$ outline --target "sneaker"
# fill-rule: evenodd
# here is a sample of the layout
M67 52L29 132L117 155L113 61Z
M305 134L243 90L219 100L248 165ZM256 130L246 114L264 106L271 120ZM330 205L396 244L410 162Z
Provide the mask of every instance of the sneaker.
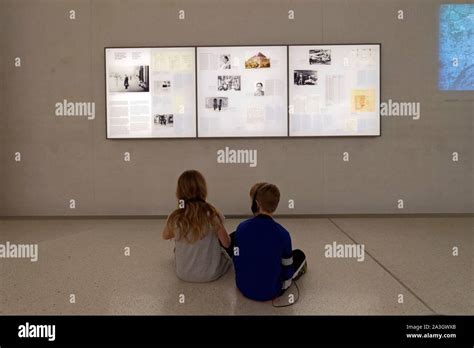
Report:
M298 280L301 276L307 272L307 264L306 260L305 260L302 265L299 269L296 274L293 278L293 280Z

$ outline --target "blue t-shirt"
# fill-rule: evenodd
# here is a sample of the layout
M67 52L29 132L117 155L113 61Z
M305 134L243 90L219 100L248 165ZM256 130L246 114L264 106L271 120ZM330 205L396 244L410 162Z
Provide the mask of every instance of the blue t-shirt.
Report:
M236 285L243 295L249 298L260 301L264 301L272 299L280 295L283 290L289 287L294 272L292 256L292 249L291 238L289 232L271 217L267 215L258 215L239 224L235 236L235 246L239 249L235 249L233 257L236 277Z

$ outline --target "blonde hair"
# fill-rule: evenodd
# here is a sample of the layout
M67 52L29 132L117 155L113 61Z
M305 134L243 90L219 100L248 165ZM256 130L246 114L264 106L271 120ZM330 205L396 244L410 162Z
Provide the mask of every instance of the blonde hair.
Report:
M167 228L174 233L177 240L183 239L190 243L194 243L199 240L205 237L210 229L216 231L222 222L215 207L205 201L207 196L207 187L206 182L203 176L199 171L193 170L187 170L181 174L178 180L176 192L176 196L178 200L179 207L171 213L167 221Z

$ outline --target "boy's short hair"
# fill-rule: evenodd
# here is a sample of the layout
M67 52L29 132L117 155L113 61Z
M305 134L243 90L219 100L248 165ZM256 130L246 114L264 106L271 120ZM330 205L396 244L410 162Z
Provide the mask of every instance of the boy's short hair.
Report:
M257 190L257 189L266 184L268 183L265 182L261 182L254 184L251 188L249 194L252 199L254 198L255 193Z
M273 184L265 183L255 188L256 194L255 198L259 204L261 209L269 213L273 213L277 208L279 203L280 197L280 192L277 186Z

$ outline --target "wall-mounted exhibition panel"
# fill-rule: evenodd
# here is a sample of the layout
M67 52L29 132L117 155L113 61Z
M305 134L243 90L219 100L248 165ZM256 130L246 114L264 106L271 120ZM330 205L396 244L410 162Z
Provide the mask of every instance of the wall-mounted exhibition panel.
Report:
M187 138L196 136L196 96L195 47L157 47L153 48L105 48L106 89L106 102L107 138Z
M289 136L380 136L380 44L363 44L349 45L303 45L289 46Z
M287 136L288 132L287 83L287 46L244 46L216 47L197 47L198 109L198 137L270 137Z

